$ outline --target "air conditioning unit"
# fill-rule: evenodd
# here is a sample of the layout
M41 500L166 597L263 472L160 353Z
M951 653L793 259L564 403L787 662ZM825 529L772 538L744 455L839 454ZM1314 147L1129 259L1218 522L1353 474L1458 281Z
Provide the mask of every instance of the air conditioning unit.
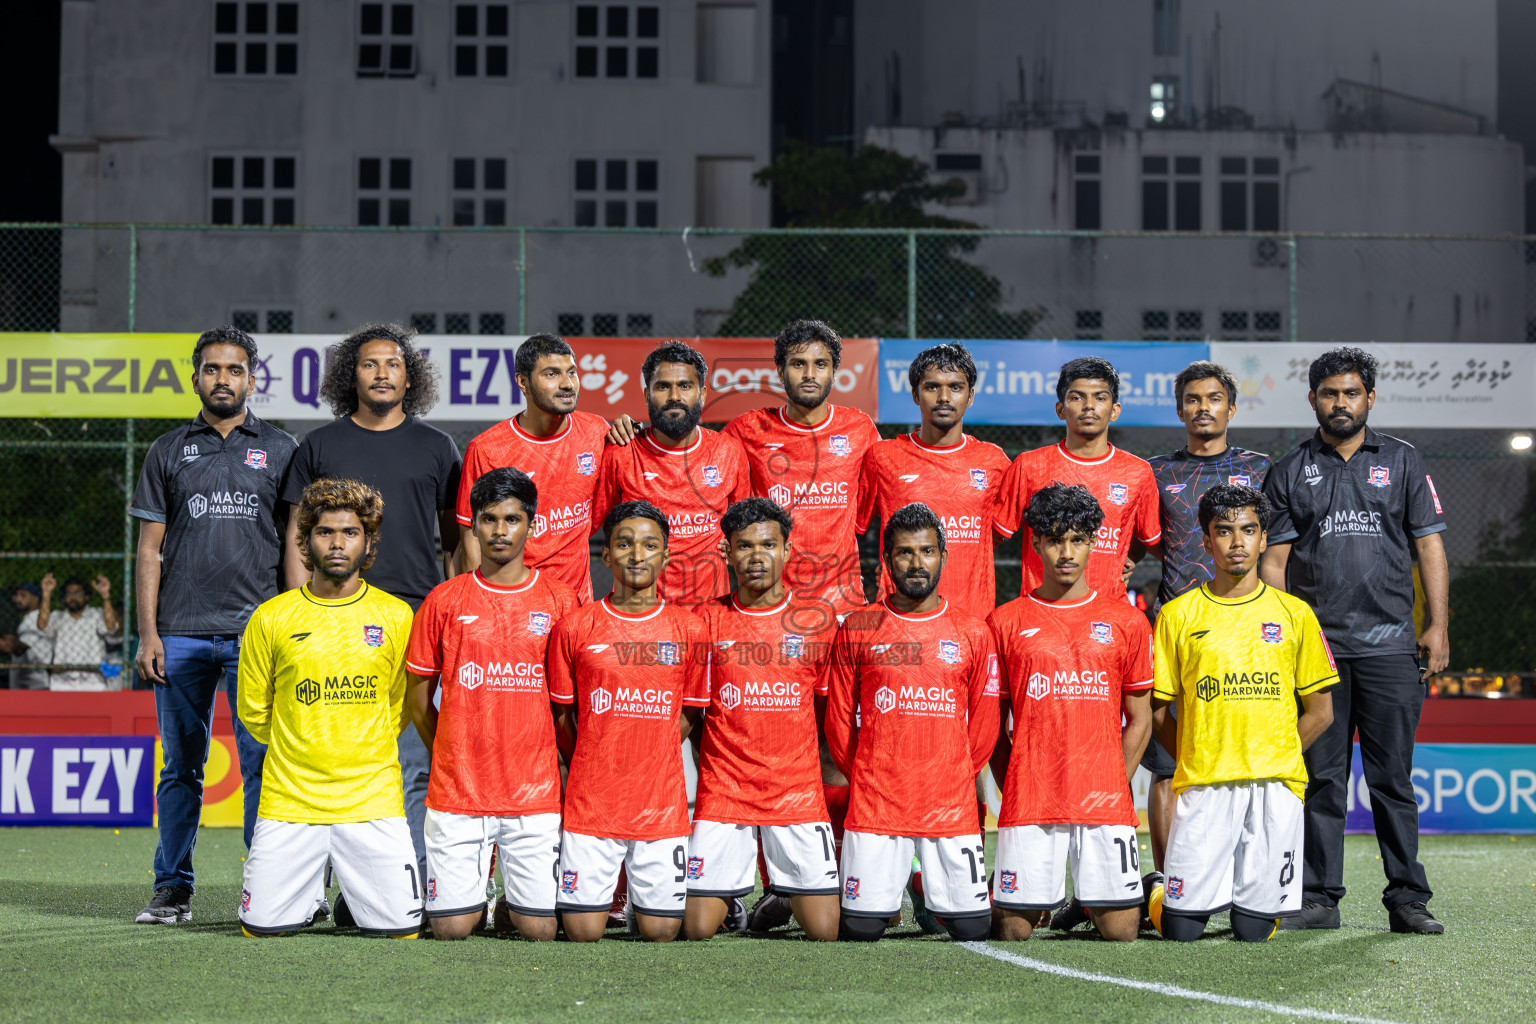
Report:
M934 166L936 178L940 184L960 183L955 195L946 200L947 205L976 205L984 201L986 189L983 174L982 154L973 152L941 152L935 154Z
M1252 240L1252 265L1258 267L1283 267L1288 264L1289 256L1289 246L1286 242L1276 238L1259 238Z

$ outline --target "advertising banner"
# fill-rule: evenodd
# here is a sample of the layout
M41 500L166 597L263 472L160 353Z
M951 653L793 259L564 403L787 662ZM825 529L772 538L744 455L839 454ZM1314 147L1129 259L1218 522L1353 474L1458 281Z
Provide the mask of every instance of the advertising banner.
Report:
M964 418L968 424L1054 425L1060 422L1055 413L1057 376L1062 363L1085 355L1107 358L1121 375L1121 411L1118 426L1176 426L1172 385L1175 377L1189 362L1210 358L1207 343L1157 342L1083 342L962 340L976 361L978 372L976 400ZM880 339L879 422L912 423L920 419L907 378L911 360L924 349L951 339Z
M1378 360L1375 407L1370 414L1371 424L1382 429L1439 427L1458 428L1536 428L1536 404L1528 400L1536 385L1536 346L1485 344L1370 344L1361 345ZM1239 421L1245 427L1316 427L1316 421L1308 402L1310 362L1338 343L1284 343L1212 342L1210 359L1227 367L1239 381Z
M1419 744L1414 749L1412 780L1419 811L1419 825L1422 832L1463 833L1536 833L1536 746L1509 744ZM1373 832L1370 798L1357 743L1353 755L1347 808L1346 829L1352 832Z
M180 418L194 415L200 404L190 388L194 334L25 334L0 334L0 401L7 416ZM522 410L525 401L515 382L514 355L524 336L421 335L416 342L439 373L439 399L426 418L432 421L503 419ZM334 335L256 335L260 359L253 369L251 407L261 417L271 419L329 419L332 413L320 394L328 347L338 340ZM710 368L704 421L721 422L749 409L782 402L783 394L774 366L772 339L684 339L703 354ZM582 409L611 419L622 413L646 420L639 367L658 338L568 338L582 372ZM845 339L842 364L834 383L833 402L877 413L876 367L879 343L873 339Z
M0 825L76 826L149 826L153 822L156 740L151 736L8 736L0 737Z

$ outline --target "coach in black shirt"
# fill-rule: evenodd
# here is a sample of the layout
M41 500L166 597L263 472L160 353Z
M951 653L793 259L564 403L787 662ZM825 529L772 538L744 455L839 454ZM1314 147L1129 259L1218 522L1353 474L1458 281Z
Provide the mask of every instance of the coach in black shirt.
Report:
M1418 856L1418 810L1410 777L1414 744L1424 693L1423 672L1439 672L1447 666L1448 568L1440 534L1446 527L1434 485L1414 447L1365 425L1374 402L1375 358L1357 348L1337 348L1318 357L1309 367L1310 398L1320 431L1276 463L1263 487L1275 510L1261 569L1264 581L1304 599L1316 610L1341 676L1334 692L1334 723L1305 753L1307 768L1304 898L1302 914L1282 920L1281 928L1338 928L1338 902L1343 896L1343 846L1353 735L1357 729L1386 882L1383 898L1393 932L1440 933L1444 927L1426 910L1431 891ZM1427 608L1422 635L1415 637L1412 563L1417 557Z
M217 685L225 681L243 786L245 844L249 847L258 807L265 747L250 735L236 713L240 640L253 609L279 592L280 536L277 515L280 484L297 443L291 435L260 420L246 406L251 368L256 361L257 345L247 333L227 326L202 334L194 346L192 384L203 409L189 422L159 437L147 452L129 512L141 521L135 572L139 641L136 664L140 677L155 684L156 711L165 762L156 788L159 838L153 864L155 897L136 920L141 923L173 923L189 919L194 878L192 860L203 800L203 779Z
M418 608L431 588L456 571L454 552L459 533L454 513L462 460L449 435L417 418L435 403L437 392L434 370L411 342L414 332L395 324L366 324L330 350L321 392L338 419L307 434L295 454L282 495L290 512L284 567L288 589L302 585L309 577L300 557L294 512L308 483L320 478L352 478L372 486L384 496L384 514L376 559L366 574L368 583ZM415 729L406 728L399 741L406 811L422 874L425 878L423 831L430 756Z

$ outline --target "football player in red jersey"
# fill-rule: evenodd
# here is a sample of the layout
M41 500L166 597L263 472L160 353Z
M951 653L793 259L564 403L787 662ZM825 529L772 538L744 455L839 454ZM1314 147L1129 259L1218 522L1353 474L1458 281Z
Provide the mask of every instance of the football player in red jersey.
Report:
M752 494L747 457L737 440L700 426L709 368L700 353L678 340L663 342L646 357L641 372L650 419L650 427L631 444L608 446L601 463L593 522L601 522L609 509L622 502L647 501L664 511L668 521L670 558L660 580L661 597L689 608L731 592L729 576L718 542L718 523L729 505Z
M1134 562L1160 542L1159 503L1153 471L1146 461L1109 443L1109 425L1120 415L1118 373L1108 361L1097 357L1083 357L1064 364L1058 376L1056 413L1066 424L1066 439L1053 445L1022 453L1009 468L1001 486L995 528L1010 537L1021 525L1033 494L1055 481L1085 485L1103 509L1104 519L1087 568L1088 586L1099 593L1124 599L1127 557ZM1042 563L1026 533L1023 548L1023 580L1021 596L1031 593L1043 581Z
M707 939L719 930L731 901L751 892L760 836L766 857L765 887L790 901L794 915L810 938L830 942L838 935L838 871L832 831L823 794L818 744L818 719L824 711L827 667L837 620L822 602L804 599L785 585L785 564L792 556L790 514L769 499L754 496L732 506L720 522L739 587L733 595L703 605L696 611L708 627L711 701L706 714L687 873L686 933L690 939Z
M540 569L574 589L583 603L592 600L588 539L592 531L592 505L609 425L599 416L576 410L581 378L570 346L553 334L534 334L516 349L515 381L528 400L525 410L477 435L466 447L455 512L460 527L462 571L470 571L480 563L470 491L480 476L493 468L511 466L534 478L539 490L541 511L531 529L524 558L528 567Z
M947 555L943 523L929 507L915 503L895 511L884 524L882 560L895 588L878 605L848 614L836 637L825 724L828 743L840 768L852 781L842 856L842 937L858 941L878 940L900 905L916 854L922 870L924 902L940 925L959 941L979 941L988 935L991 917L982 840L974 802L975 779L987 762L997 737L999 678L991 631L984 622L957 609L939 593Z
M560 843L561 782L553 721L544 671L546 647L554 624L579 605L574 590L545 571L525 566L524 551L540 500L534 482L518 470L504 467L491 470L474 482L470 495L477 551L483 554L479 568L455 577L431 590L414 620L407 656L409 675L408 707L433 761L424 832L429 876L425 887L426 911L437 939L462 939L482 923L485 913L485 882L493 850L497 852L504 892L495 909L497 930L540 940L555 939L555 873ZM441 711L432 698L441 681Z
M622 502L605 516L603 561L614 572L614 591L602 600L582 606L556 624L548 653L549 697L561 706L556 735L569 762L556 903L569 940L589 943L602 938L621 866L627 873L630 905L639 934L652 941L669 942L679 932L684 914L689 824L680 737L684 739L708 702L707 635L703 621L658 594L658 583L669 557L667 516L649 502Z
M1143 613L1124 601L1091 589L1085 574L1104 515L1094 497L1084 486L1055 483L1033 494L1026 515L1032 549L1044 568L1043 579L1031 593L997 608L989 618L1006 680L999 713L1001 728L990 766L1003 792L993 887L993 937L1010 941L1027 940L1038 923L1066 902L1065 877L1069 861L1075 892L1103 937L1124 942L1137 938L1142 894L1138 857L1137 818L1128 783L1150 735L1153 668L1149 625ZM1009 710L1014 718L1011 737L1007 726Z
M940 518L948 539L948 570L941 594L958 610L982 620L997 603L993 557L993 519L1000 486L1009 461L1001 448L964 433L964 413L974 401L977 369L966 347L950 342L923 350L909 366L909 383L922 419L918 431L874 444L865 458L860 489L861 506L855 520L862 534L873 516L887 522L896 510L914 502L926 502ZM880 590L888 593L893 585L882 560Z

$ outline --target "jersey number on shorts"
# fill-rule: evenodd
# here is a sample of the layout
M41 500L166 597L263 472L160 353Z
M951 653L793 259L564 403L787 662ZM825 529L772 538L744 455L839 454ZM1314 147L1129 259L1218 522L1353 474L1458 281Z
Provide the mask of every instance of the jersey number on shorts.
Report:
M684 845L679 845L674 848L673 862L678 872L674 880L677 883L683 883L686 879L686 854Z
M1294 851L1286 851L1283 855L1284 862L1281 869L1279 877L1279 885L1282 887L1289 885L1294 879Z
M984 847L978 846L973 852L972 848L961 848L969 863L972 884L978 884L981 880L981 875L984 871Z
M415 869L415 865L410 864L406 864L404 868L409 877L410 881L413 901L419 899L419 889Z
M1132 840L1128 842L1120 837L1112 840L1119 849L1122 874L1139 870L1138 853L1136 841Z
M817 825L813 827L820 837L823 845L824 855L824 859L829 862L833 861L832 845L828 834L828 830L825 826Z

